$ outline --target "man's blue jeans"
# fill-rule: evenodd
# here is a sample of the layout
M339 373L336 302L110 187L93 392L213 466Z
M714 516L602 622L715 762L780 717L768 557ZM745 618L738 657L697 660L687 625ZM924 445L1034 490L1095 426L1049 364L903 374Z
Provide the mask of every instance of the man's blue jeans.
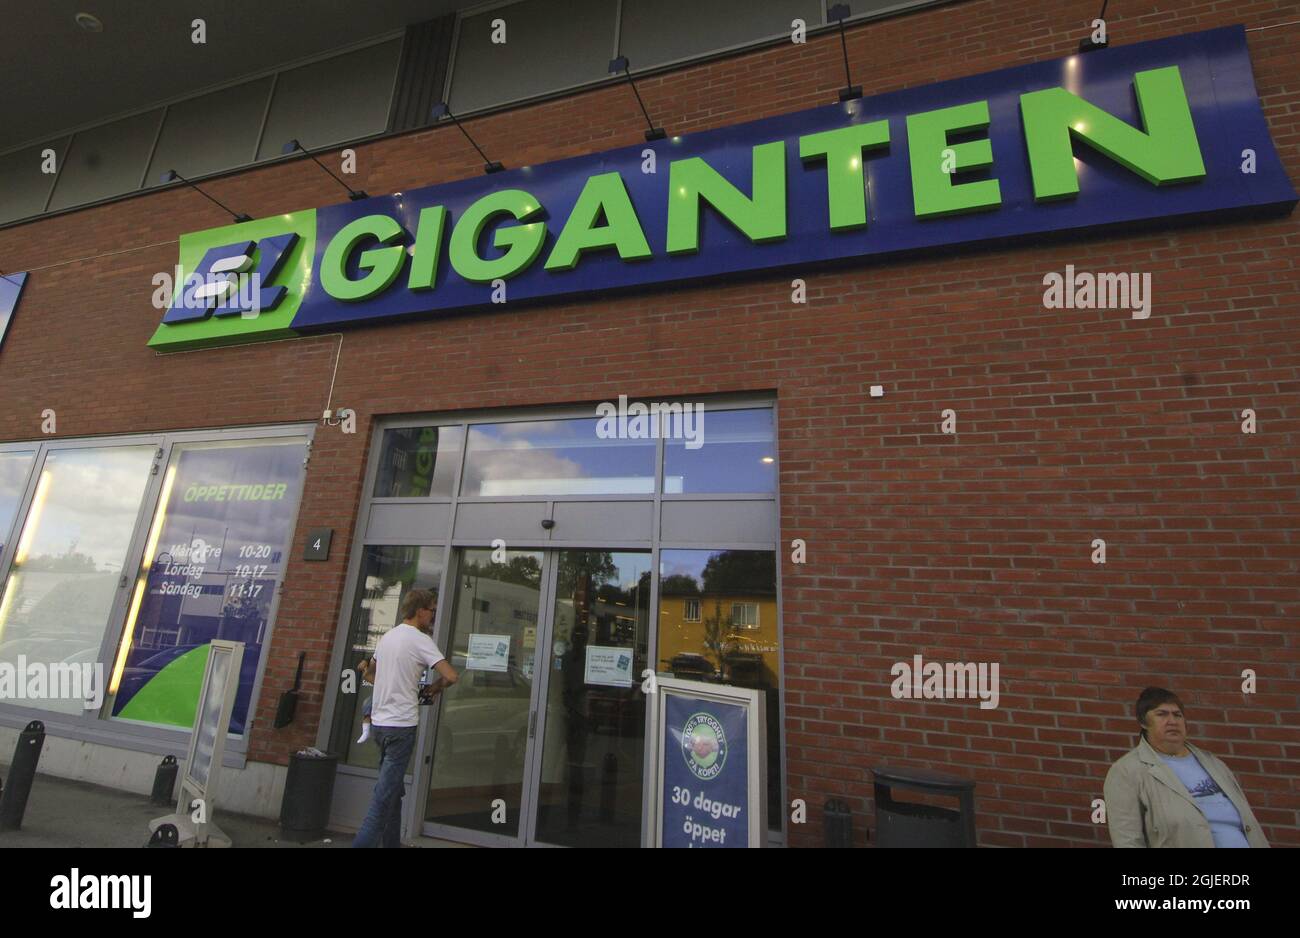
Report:
M371 728L381 752L378 777L367 814L352 846L357 848L382 846L395 848L400 846L401 812L404 788L404 776L415 745L417 727L387 727L376 725Z

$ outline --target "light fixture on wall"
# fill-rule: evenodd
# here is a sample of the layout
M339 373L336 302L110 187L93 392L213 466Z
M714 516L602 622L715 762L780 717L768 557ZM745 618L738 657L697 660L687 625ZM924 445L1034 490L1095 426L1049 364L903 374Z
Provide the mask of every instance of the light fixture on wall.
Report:
M74 15L74 21L79 28L84 31L94 33L99 33L103 31L103 24L101 20L93 14L85 12L80 12Z
M1103 5L1097 18L1103 25L1103 38L1099 41L1094 41L1091 36L1080 42L1078 49L1079 53L1085 53L1108 47L1108 40L1104 28L1104 22L1105 12L1108 4L1108 0L1103 0Z
M178 173L173 169L168 169L160 176L162 183L169 183L179 179L232 216L236 222L247 222L252 221L251 216L241 213L236 213L201 189L195 184Z
M485 162L484 171L487 175L503 171L504 167L502 163L495 161L491 161L464 128L451 110L446 102L438 102L431 110L431 116L434 120L438 120L445 116L450 118L466 137Z
M646 142L664 139L666 134L663 128L654 126L653 122L650 118L630 73L628 57L620 55L609 62L608 70L610 74L624 73L633 90L634 94L646 120L648 129L645 133Z
M282 154L288 155L296 151L300 151L308 156L324 171L348 192L350 200L356 201L368 198L368 194L363 190L354 190L319 161L313 153L302 146L298 139L290 139L282 148Z
M846 76L846 87L839 92L839 100L843 102L862 98L862 86L852 86L847 53L847 47L844 26L844 21L850 14L850 7L846 4L836 4L827 9L827 21L838 21Z

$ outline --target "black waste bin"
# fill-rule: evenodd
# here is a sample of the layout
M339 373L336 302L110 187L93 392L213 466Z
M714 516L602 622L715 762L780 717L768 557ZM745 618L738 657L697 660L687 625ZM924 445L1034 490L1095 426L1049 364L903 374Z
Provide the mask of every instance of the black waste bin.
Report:
M975 847L974 781L921 770L907 769L896 770L882 767L874 770L874 793L878 835L877 844L882 847ZM897 801L892 797L895 790L951 796L957 800L957 810L926 804Z
M294 753L290 759L280 814L280 827L282 838L304 843L321 838L327 829L338 760L337 754L328 753L318 756Z

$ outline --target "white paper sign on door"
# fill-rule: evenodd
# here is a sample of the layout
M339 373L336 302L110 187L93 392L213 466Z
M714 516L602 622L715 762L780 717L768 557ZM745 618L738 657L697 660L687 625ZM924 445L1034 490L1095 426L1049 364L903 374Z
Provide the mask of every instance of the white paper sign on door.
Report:
M586 646L585 683L590 684L627 687L632 684L632 664L633 652L630 648L602 646Z
M510 642L510 635L480 634L470 634L466 670L480 670L504 672L508 670L508 657Z

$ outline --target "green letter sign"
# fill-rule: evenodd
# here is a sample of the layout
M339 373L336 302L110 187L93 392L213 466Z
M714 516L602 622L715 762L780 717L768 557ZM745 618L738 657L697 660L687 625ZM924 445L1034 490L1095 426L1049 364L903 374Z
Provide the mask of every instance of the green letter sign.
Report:
M985 167L992 164L992 146L987 138L954 144L949 142L948 135L986 128L989 124L989 110L986 100L907 116L908 138L915 216L922 218L976 211L997 207L1002 202L999 183L995 178L954 185L953 176L958 171Z
M1173 66L1136 73L1133 79L1145 133L1064 89L1053 88L1022 95L1020 101L1036 201L1073 197L1080 191L1072 151L1072 137L1076 137L1157 186L1205 178L1205 169L1178 67Z
M692 253L699 251L700 200L706 200L754 243L776 240L786 237L785 142L779 141L752 147L752 198L745 196L700 157L672 162L670 170L669 198L666 246L669 254Z
M452 266L461 277L471 282L488 283L496 279L509 279L528 267L537 257L543 245L546 229L543 222L501 228L495 233L494 246L506 251L501 257L486 260L478 255L478 246L483 232L498 215L509 215L520 221L525 221L541 211L541 206L535 197L520 189L507 189L486 195L470 205L453 229L449 253Z

